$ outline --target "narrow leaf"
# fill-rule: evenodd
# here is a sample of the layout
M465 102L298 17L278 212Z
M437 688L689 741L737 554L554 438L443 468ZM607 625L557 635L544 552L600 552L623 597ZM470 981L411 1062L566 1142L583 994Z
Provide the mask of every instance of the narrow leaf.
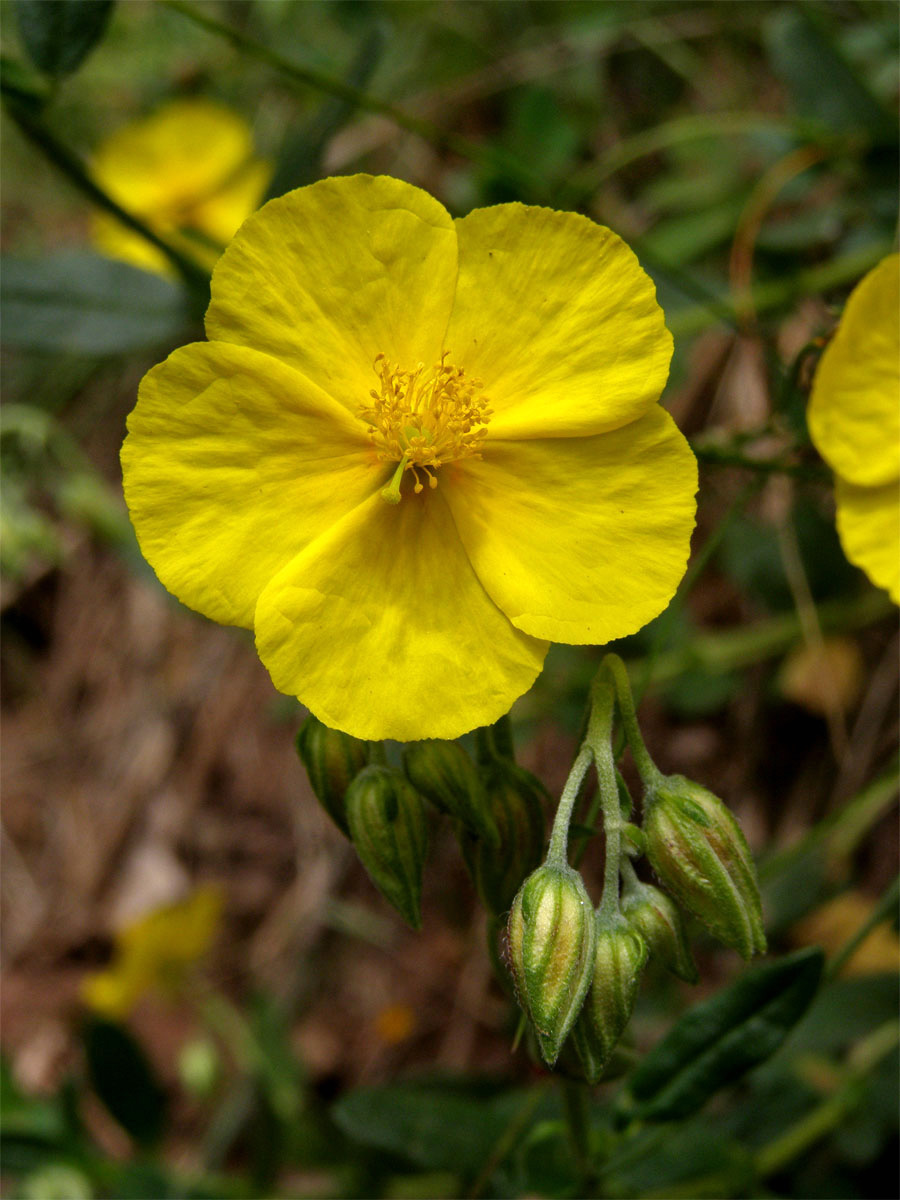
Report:
M90 1019L84 1028L84 1046L91 1082L98 1096L115 1120L142 1145L150 1145L157 1141L162 1132L166 1113L166 1095L141 1046L124 1026L108 1020Z
M0 299L3 311L3 342L10 346L47 352L95 355L122 353L176 339L185 325L187 316L184 293L177 285L164 278L87 252L73 251L33 260L3 257L0 275Z
M824 958L819 948L810 948L744 973L735 983L689 1011L633 1072L617 1104L617 1118L622 1124L633 1118L656 1121L682 1119L698 1111L715 1092L730 1084L771 1056L807 1009L818 989Z
M74 71L102 37L111 13L114 0L16 0L16 12L21 39L30 58L40 69L53 76L65 75Z

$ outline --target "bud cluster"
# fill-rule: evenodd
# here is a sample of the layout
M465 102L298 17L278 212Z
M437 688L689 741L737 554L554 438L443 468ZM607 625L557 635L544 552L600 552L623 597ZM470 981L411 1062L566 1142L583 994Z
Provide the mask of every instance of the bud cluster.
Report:
M508 966L519 1002L531 1025L546 1064L578 1062L580 1074L593 1084L616 1068L612 1057L631 1017L645 964L651 956L687 984L699 980L681 910L699 920L714 936L747 958L766 949L760 898L752 858L741 828L721 800L702 786L682 776L663 776L652 763L639 731L624 664L610 654L597 675L587 733L561 797L544 863L546 790L536 778L513 761L511 748L480 734L477 763L458 742L414 742L403 748L402 765L388 765L386 748L356 740L310 717L298 735L297 748L315 793L332 820L350 838L373 883L413 928L420 928L422 880L431 820L435 813L450 819L478 895L497 923L507 914ZM569 826L591 763L597 770L606 854L603 893L596 911L581 876L567 859ZM644 789L642 826L631 823L631 797L615 766L611 744L616 699ZM640 880L631 860L646 856L660 886Z
M296 746L315 794L332 820L352 842L374 885L414 928L420 928L422 879L430 819L429 807L452 822L465 862L481 900L494 916L507 913L523 880L539 865L544 847L546 790L534 776L500 753L489 754L476 764L459 743L434 740L411 743L402 749L402 766L387 766L385 751L328 727L310 715L297 736Z

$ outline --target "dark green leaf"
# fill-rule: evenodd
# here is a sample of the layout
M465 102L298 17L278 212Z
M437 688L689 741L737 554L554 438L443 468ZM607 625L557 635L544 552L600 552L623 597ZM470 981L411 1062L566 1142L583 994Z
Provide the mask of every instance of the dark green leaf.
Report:
M0 82L4 96L13 99L18 103L33 109L40 109L47 99L49 94L48 83L23 63L4 54L0 58Z
M667 1120L684 1118L699 1110L715 1092L741 1078L745 1073L771 1057L809 1006L818 988L824 958L821 951L813 947L746 972L725 990L691 1009L643 1061L630 1078L618 1103L618 1119Z
M454 1087L435 1084L406 1083L354 1091L337 1103L331 1112L339 1128L355 1141L401 1156L428 1170L450 1170L463 1173L476 1172L484 1163L522 1101L522 1093L508 1093L495 1097L478 1096Z
M779 8L766 25L766 41L774 69L787 82L799 114L820 120L832 129L842 132L860 131L875 140L896 145L897 125L871 92L868 87L834 43L825 24L809 5L793 5Z
M184 292L169 280L84 251L72 251L30 261L5 256L0 275L0 295L3 311L3 339L6 345L46 352L94 355L123 353L177 339L187 320Z
M102 37L113 7L113 0L16 0L16 11L21 39L32 61L46 73L56 76L68 74L75 70Z
M84 1045L91 1082L98 1096L118 1123L141 1144L150 1145L162 1134L166 1111L166 1095L141 1046L125 1027L112 1021L93 1018L88 1021L84 1029Z

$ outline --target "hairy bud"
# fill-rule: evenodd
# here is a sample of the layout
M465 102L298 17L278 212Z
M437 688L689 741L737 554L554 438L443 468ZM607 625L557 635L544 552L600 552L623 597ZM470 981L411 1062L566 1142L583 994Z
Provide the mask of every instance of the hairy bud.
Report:
M735 818L717 797L701 786L681 776L668 776L648 795L643 825L650 862L662 883L683 907L695 915L721 941L737 950L746 959L766 950L760 897L754 866L747 842Z
M483 903L494 914L507 913L522 882L540 863L544 844L544 818L543 803L546 793L539 781L526 770L510 763L493 763L483 779L489 814L495 825L499 836L499 848L463 830L458 831L464 860Z
M349 832L345 809L345 798L348 787L357 774L365 767L368 760L368 748L365 742L328 727L311 715L298 732L296 740L297 751L306 769L312 789L324 809L347 837Z
M352 782L346 794L346 813L353 844L373 883L414 929L421 928L420 910L423 866L427 847L427 821L424 802L400 770L374 764L365 768Z
M566 865L545 864L528 877L514 899L508 925L509 959L520 1002L533 1023L545 1061L552 1067L581 1007L590 981L594 959L595 923L592 905L579 873Z
M403 756L404 768L409 779L419 792L435 805L438 810L459 821L470 833L496 848L499 844L499 833L490 811L477 770L465 750L457 742L430 740L408 743Z
M589 1082L598 1082L610 1061L616 1046L631 1017L642 972L648 956L647 945L640 933L618 914L609 920L597 913L596 918L596 940L591 981L585 1002L572 1031L572 1038Z
M697 983L699 976L688 941L681 913L671 898L657 888L637 881L627 887L623 896L622 911L628 922L637 929L645 941L651 954L659 958L667 969L688 983Z

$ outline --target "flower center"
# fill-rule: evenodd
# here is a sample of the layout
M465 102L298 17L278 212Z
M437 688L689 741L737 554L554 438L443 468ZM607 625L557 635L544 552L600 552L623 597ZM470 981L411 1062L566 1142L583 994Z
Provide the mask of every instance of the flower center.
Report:
M381 494L386 501L397 504L401 498L400 487L406 471L413 473L415 494L422 493L426 482L431 489L437 486L436 471L443 463L469 457L480 457L480 449L492 411L480 381L468 378L464 369L447 363L449 352L444 352L439 363L428 369L421 363L408 371L395 366L381 353L375 358L374 368L380 382L380 390L370 389L371 403L360 408L360 415L368 424L370 437L381 461L398 463L394 476Z

